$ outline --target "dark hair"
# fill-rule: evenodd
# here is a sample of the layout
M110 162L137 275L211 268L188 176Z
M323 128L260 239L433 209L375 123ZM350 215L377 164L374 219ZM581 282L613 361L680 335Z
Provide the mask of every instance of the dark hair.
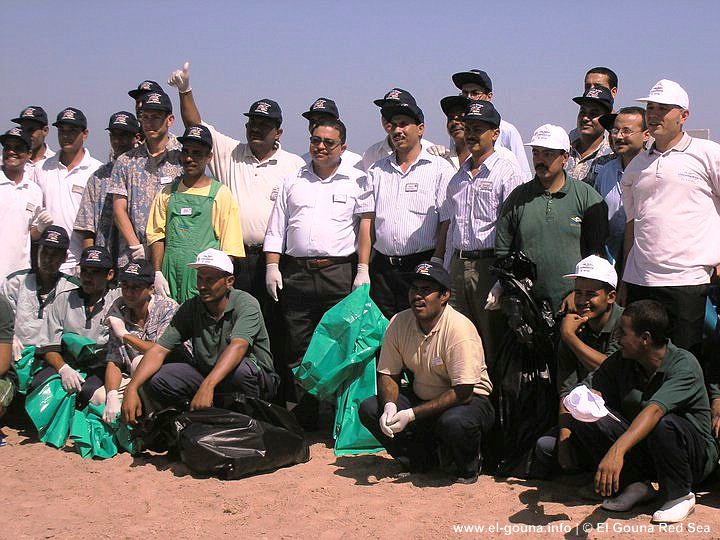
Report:
M640 115L642 119L642 127L643 131L647 129L646 116L645 109L641 107L637 106L630 106L628 107L624 107L620 109L617 113L617 115L624 114Z
M648 299L634 302L627 306L622 315L629 318L633 331L638 334L646 332L650 334L653 346L657 348L668 343L670 324L669 317L666 308L660 303L654 300L646 300Z
M617 88L618 84L618 78L615 72L608 68L604 67L594 67L587 71L585 76L594 73L601 74L607 76L610 87L610 89Z
M318 119L315 124L311 133L311 134L319 127L329 127L335 129L339 132L340 136L340 140L343 145L346 141L346 127L344 123L340 120L332 117L327 117L329 118Z

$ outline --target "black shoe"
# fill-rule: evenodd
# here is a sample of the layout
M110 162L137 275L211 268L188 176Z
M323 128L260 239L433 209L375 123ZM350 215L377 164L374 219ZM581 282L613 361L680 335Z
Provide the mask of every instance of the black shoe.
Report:
M473 474L475 475L467 476L459 476L455 479L455 483L464 484L468 485L476 483L478 479L478 474Z

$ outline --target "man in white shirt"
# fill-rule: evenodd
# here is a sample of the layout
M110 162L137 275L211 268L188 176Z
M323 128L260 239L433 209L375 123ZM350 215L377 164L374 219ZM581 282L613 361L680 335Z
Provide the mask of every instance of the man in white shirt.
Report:
M43 108L38 106L28 106L22 111L18 117L12 119L11 121L20 125L24 130L28 132L31 138L31 145L30 158L26 164L26 169L30 172L44 160L55 155L54 151L50 149L45 141L49 132L48 119L47 114Z
M52 223L72 232L70 238L70 247L67 259L61 267L62 272L74 274L82 251L82 237L76 232L72 230L88 178L103 164L90 156L90 152L83 145L88 136L87 121L83 112L71 106L62 110L53 125L58 129L59 153L45 160L41 166L35 170L35 180L43 192L43 203L51 219L51 223L46 220L38 220L38 231L41 232L48 225Z

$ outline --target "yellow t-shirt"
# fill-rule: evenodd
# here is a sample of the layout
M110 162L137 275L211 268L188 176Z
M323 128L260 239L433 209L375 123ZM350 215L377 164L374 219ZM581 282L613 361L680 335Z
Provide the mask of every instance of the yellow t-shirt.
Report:
M466 317L447 305L439 321L429 334L425 335L419 326L411 309L400 312L393 317L387 329L382 346L377 371L389 375L398 375L404 367L414 374L413 390L416 396L423 400L435 399L453 386L473 384L475 394L488 396L492 389L485 362L481 339L473 323Z
M242 230L238 206L229 189L223 185L219 190L214 200L212 212L212 224L216 234L220 240L220 249L231 256L240 257L245 257ZM172 185L166 185L156 196L152 205L146 229L146 234L148 245L165 238L166 213ZM192 195L205 196L209 195L212 184L199 188L194 187L189 188L181 181L177 189L177 193L186 193Z

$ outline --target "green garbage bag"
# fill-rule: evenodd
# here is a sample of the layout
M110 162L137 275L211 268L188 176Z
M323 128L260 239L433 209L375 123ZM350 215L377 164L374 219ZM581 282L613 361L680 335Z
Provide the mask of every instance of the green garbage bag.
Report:
M58 448L64 447L70 428L75 408L76 395L67 393L62 387L60 375L53 375L29 394L26 399L25 407L28 415L37 429L40 441Z
M17 376L18 382L18 392L24 395L27 391L29 385L34 375L43 368L43 364L35 356L35 345L31 345L24 348L21 353L21 357L15 362L13 366Z
M101 419L106 405L96 405L91 403L84 410L75 410L69 435L74 444L75 450L84 458L98 458L105 459L113 457L121 450L125 449L132 453L132 445L129 439L128 427L116 420L109 425Z
M324 314L313 334L311 341L302 362L294 371L296 380L307 392L324 400L333 400L346 381L355 379L361 375L366 364L381 344L388 322L369 296L369 284L359 287Z
M74 368L90 366L95 363L96 350L95 350L96 344L94 340L78 334L68 332L62 335L62 348L64 354L68 354L75 359Z

